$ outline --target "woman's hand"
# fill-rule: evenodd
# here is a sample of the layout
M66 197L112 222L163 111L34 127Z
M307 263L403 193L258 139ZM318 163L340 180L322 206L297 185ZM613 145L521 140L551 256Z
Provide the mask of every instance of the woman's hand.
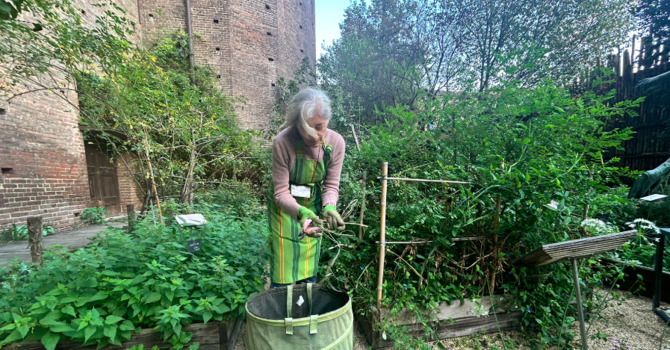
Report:
M327 223L329 229L336 229L342 232L345 228L345 224L339 213L336 210L334 205L328 204L324 209L322 215L324 219Z
M302 232L308 236L318 238L322 236L319 228L310 226L313 222L321 226L322 222L314 212L309 209L305 207L300 207L298 211L298 216L302 228Z

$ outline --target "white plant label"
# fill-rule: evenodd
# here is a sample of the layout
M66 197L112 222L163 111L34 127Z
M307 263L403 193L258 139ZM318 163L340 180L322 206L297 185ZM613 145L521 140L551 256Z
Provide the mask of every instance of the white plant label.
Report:
M293 197L306 198L310 198L310 196L311 190L309 186L305 186L291 185L291 191L290 189L291 194Z

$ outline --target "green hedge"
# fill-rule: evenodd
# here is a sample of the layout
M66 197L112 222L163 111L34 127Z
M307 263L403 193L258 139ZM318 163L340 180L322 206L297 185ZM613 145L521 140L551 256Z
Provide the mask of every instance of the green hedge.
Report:
M111 344L119 345L141 329L156 327L177 350L190 340L192 335L181 330L188 324L243 316L246 299L263 289L267 229L264 220L234 218L220 212L210 205L204 205L194 209L204 213L208 221L207 227L191 233L174 225L162 225L149 218L139 222L133 234L111 228L96 237L91 245L72 253L57 248L45 254L44 265L39 268L31 267L26 275L27 266L17 263L1 273L3 287L0 291L0 333L1 345L23 340L30 341L41 341L47 349L53 349L62 338L80 341L85 345L96 344L100 346ZM187 252L186 241L193 238L202 239L202 251L193 255Z

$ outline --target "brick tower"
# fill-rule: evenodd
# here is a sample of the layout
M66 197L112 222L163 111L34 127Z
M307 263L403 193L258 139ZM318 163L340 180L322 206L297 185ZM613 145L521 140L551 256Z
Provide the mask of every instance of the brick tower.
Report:
M276 100L276 83L279 78L292 79L304 58L308 58L313 68L316 60L315 19L315 0L191 0L192 25L194 37L195 64L213 67L225 93L244 99L246 103L237 103L236 110L240 116L240 126L246 129L265 129ZM185 0L142 0L138 2L140 15L139 24L144 34L145 45L163 34L178 30L186 30L186 17Z

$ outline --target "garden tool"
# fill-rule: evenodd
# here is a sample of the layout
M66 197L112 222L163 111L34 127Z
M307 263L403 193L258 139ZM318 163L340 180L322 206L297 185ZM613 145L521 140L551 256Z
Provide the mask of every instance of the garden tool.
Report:
M305 234L311 237L317 238L323 236L320 232L320 228L318 227L311 226L312 224L321 225L324 223L314 212L309 209L305 207L300 207L298 211L298 215L300 222L302 230L301 234L299 235L299 239L303 238Z

